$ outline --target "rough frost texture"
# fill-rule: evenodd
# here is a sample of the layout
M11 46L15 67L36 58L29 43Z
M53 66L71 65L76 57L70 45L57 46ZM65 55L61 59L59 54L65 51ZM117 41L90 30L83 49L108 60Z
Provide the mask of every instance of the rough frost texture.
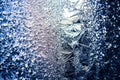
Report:
M20 0L18 1L14 0L12 1L1 1L0 4L1 5L0 8L1 13L0 14L0 21L1 19L0 25L1 23L0 30L0 42L1 40L0 47L0 80L27 80L25 79L30 80L28 79L35 80L41 80L47 79L54 80L59 78L60 77L58 69L58 66L56 60L57 60L56 57L57 49L56 51L57 45L56 47L57 40L55 40L55 34L52 30L51 28L53 27L51 24L50 20L52 15L49 12L47 5L49 2L38 0L27 0ZM51 23L54 24L54 22Z
M120 78L120 47L120 30L119 21L120 1L118 0L105 1L101 0L0 0L0 80L119 80Z
M27 28L26 28L24 23L25 21L25 15L22 8L19 6L21 6L19 2L20 1L6 1L2 0L4 1L0 1L0 79L3 80L9 80L18 79L22 79L26 76L30 76L31 75L27 74L28 67L27 67L29 63L28 64L29 59L27 55L31 54L28 48L29 48L31 44L30 45L30 40L28 40L29 36L28 37L29 32Z
M80 3L82 2L82 4L80 4L79 3L79 0L78 1L76 4L73 0L73 2L64 2L65 4L63 8L64 9L65 8L63 15L65 15L65 19L63 16L63 21L61 21L61 32L62 30L61 39L62 37L61 41L62 56L64 61L65 59L65 72L64 76L68 79L87 80L119 80L120 75L119 74L119 28L118 17L119 19L119 6L120 2L118 1L103 1L99 0L93 1L95 0L88 1L90 0L85 1L80 1ZM76 25L75 24L79 25L78 28L72 26ZM83 35L78 35L77 31L81 34ZM78 24L83 24L82 27L82 29L81 27L82 26ZM80 7L79 8L77 4L79 5ZM80 28L81 28L81 32L80 30ZM106 72L109 71L109 73ZM109 67L108 69L106 68ZM114 73L111 72L113 71ZM76 17L77 15L77 19ZM79 38L79 42L78 40Z

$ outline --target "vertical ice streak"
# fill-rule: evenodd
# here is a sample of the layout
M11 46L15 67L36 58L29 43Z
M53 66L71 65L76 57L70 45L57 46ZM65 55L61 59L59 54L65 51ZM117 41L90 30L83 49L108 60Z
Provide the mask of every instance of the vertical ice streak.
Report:
M61 25L61 28L60 28L62 32L61 33L61 52L63 59L65 62L65 77L67 77L67 79L78 79L83 80L87 79L87 76L89 76L92 69L93 68L95 67L94 72L95 70L94 79L99 79L99 72L102 61L104 54L105 49L101 48L104 43L105 37L105 33L106 29L104 25L105 24L105 20L104 17L100 18L100 16L104 16L102 13L102 5L101 5L99 0L95 1L83 0L85 1L79 0L75 2L73 1L69 1L64 4L63 11L63 18L60 25Z

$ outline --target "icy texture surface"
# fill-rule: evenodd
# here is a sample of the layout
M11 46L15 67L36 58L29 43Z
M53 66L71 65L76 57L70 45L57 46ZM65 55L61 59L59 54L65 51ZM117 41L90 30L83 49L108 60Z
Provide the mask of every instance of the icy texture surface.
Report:
M48 13L47 6L48 2L39 0L38 1L34 0L29 1L25 0L14 0L12 1L0 1L0 80L41 80L48 79L52 80L59 79L60 75L58 74L59 72L57 68L58 68L57 62L56 64L56 57L55 53L57 52L56 48L57 48L54 36L55 36L55 33L52 32L51 27L52 29L50 19L52 19L50 13ZM53 21L52 24L54 24Z
M120 10L120 1L118 0L105 1L101 0L0 0L0 80L120 80L120 36L119 14Z

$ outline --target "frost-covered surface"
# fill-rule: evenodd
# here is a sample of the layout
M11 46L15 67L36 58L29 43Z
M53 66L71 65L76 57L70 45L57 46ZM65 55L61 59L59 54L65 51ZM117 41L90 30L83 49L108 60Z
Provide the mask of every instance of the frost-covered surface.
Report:
M25 20L24 13L21 7L18 6L20 6L19 1L6 1L2 0L4 1L0 1L0 79L3 80L13 80L18 78L18 75L23 77L28 75L30 74L24 74L27 69L27 67L25 67L28 63L25 61L28 60L26 54L28 55L30 54L28 49L30 45L29 40L27 38L29 37L27 37L29 33L29 31L27 32L26 33L27 29L25 26L24 22Z
M89 0L88 0L0 0L0 80L119 80L120 78L120 59L119 61L120 55L120 38L119 40L120 30L119 21L120 2L116 0L116 1Z
M0 47L0 80L42 80L46 79L53 80L58 79L60 76L57 68L58 66L56 62L56 55L55 55L57 51L56 48L57 48L56 44L55 35L51 29L52 28L51 25L50 19L52 19L50 14L47 9L48 7L47 5L49 2L38 0L15 0L11 1L1 1L0 5L1 5L0 9L1 13L0 14L0 21L1 19L0 25L1 23L0 30L0 42L1 40ZM53 21L52 24L54 24Z

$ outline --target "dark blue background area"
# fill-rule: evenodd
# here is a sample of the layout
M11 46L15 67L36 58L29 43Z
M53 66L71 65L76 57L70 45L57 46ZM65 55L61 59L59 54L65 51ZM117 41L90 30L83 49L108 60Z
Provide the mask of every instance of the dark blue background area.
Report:
M110 7L106 9L110 12L108 15L108 17L109 21L107 22L106 23L107 34L106 35L106 43L110 43L112 44L111 48L107 49L106 50L105 61L107 61L108 59L109 63L105 65L105 69L103 73L103 75L105 74L107 78L105 79L112 80L119 80L120 78L120 1L118 0L112 0L107 2ZM112 17L114 16L115 18ZM117 47L114 47L115 46ZM102 70L101 71L102 73Z
M118 0L101 0L100 4L102 4L103 10L102 9L103 13L100 15L104 15L108 17L107 18L104 25L102 23L100 27L100 28L105 26L106 28L106 35L105 37L106 39L101 47L101 49L104 48L104 51L103 51L105 55L103 58L103 62L104 62L102 66L100 66L99 70L98 74L99 72L99 75L96 75L96 65L94 65L90 73L90 75L89 73L86 80L116 80L120 80L120 1ZM112 47L108 48L108 45L106 44L111 44L111 46ZM98 78L96 79L95 75L96 76L98 76ZM117 47L114 47L115 46Z

